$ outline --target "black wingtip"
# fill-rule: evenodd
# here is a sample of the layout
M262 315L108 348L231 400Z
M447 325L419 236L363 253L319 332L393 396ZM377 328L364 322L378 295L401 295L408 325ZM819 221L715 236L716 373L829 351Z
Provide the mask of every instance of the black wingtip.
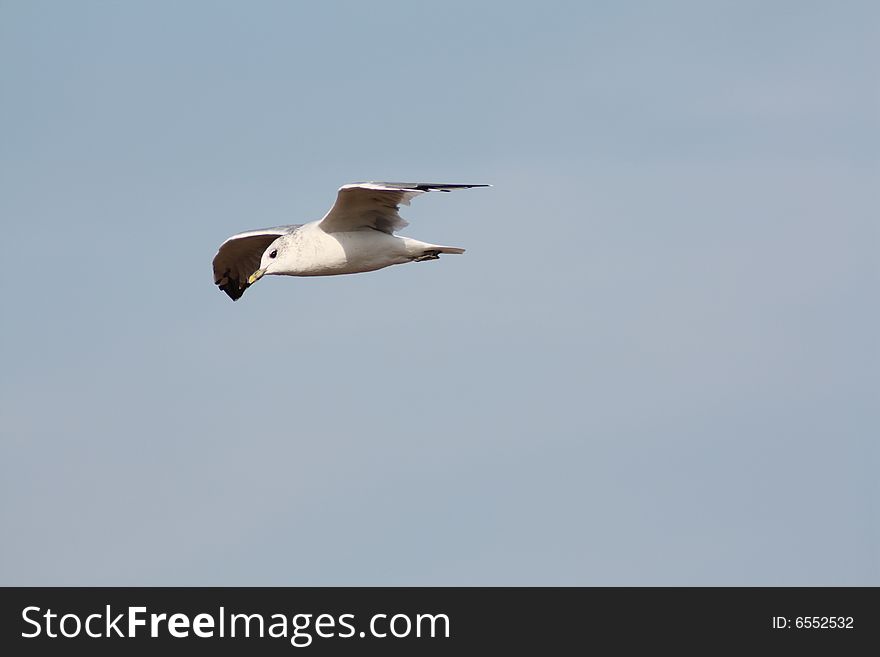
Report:
M231 282L224 285L218 286L220 290L224 292L234 301L239 300L248 286L240 287L231 283Z
M413 186L414 189L418 189L420 191L451 191L455 189L462 189L482 187L489 187L492 185L486 184L446 184L424 183L420 183Z
M223 277L215 282L219 289L225 293L234 301L238 300L243 295L245 291L250 285L247 281L241 281L237 278L230 278L230 272L227 270Z

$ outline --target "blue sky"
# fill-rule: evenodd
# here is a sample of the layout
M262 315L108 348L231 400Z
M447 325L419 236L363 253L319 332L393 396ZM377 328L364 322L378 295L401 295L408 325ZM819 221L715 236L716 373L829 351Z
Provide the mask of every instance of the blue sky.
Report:
M464 3L24 2L0 3L0 202L6 274L0 348L0 583L43 585L880 585L878 227L880 9L871 2ZM211 259L223 238L243 230L320 218L342 184L356 179L491 183L493 188L423 196L402 212L417 239L467 247L466 255L352 276L311 279L266 277L235 304L212 286Z

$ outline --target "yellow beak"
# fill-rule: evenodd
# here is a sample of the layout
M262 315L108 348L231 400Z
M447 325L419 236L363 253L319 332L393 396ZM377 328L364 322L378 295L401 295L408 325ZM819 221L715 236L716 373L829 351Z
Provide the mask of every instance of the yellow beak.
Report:
M265 272L265 269L259 269L253 273L248 279L248 284L251 285L253 284L263 276Z

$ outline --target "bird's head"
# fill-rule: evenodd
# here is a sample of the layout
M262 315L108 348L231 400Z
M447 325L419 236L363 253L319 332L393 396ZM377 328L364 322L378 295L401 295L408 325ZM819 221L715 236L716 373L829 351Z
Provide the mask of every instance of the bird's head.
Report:
M274 273L272 268L277 269L279 263L283 258L287 246L287 242L282 235L271 243L264 252L261 258L260 266L248 279L248 284L253 284L264 275Z

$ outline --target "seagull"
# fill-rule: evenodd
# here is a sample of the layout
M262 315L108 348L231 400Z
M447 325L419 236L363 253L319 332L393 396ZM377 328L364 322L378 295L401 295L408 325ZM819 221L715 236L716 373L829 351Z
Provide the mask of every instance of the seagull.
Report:
M401 204L408 205L414 197L430 191L448 192L458 189L490 186L481 184L453 184L361 182L346 184L339 188L335 204L322 219L299 225L289 225L246 231L232 236L223 242L213 260L214 283L234 301L240 298L248 287L265 275L308 276L323 276L367 272L398 264L439 259L440 254L463 254L465 249L428 243L393 234L409 224L397 213Z

